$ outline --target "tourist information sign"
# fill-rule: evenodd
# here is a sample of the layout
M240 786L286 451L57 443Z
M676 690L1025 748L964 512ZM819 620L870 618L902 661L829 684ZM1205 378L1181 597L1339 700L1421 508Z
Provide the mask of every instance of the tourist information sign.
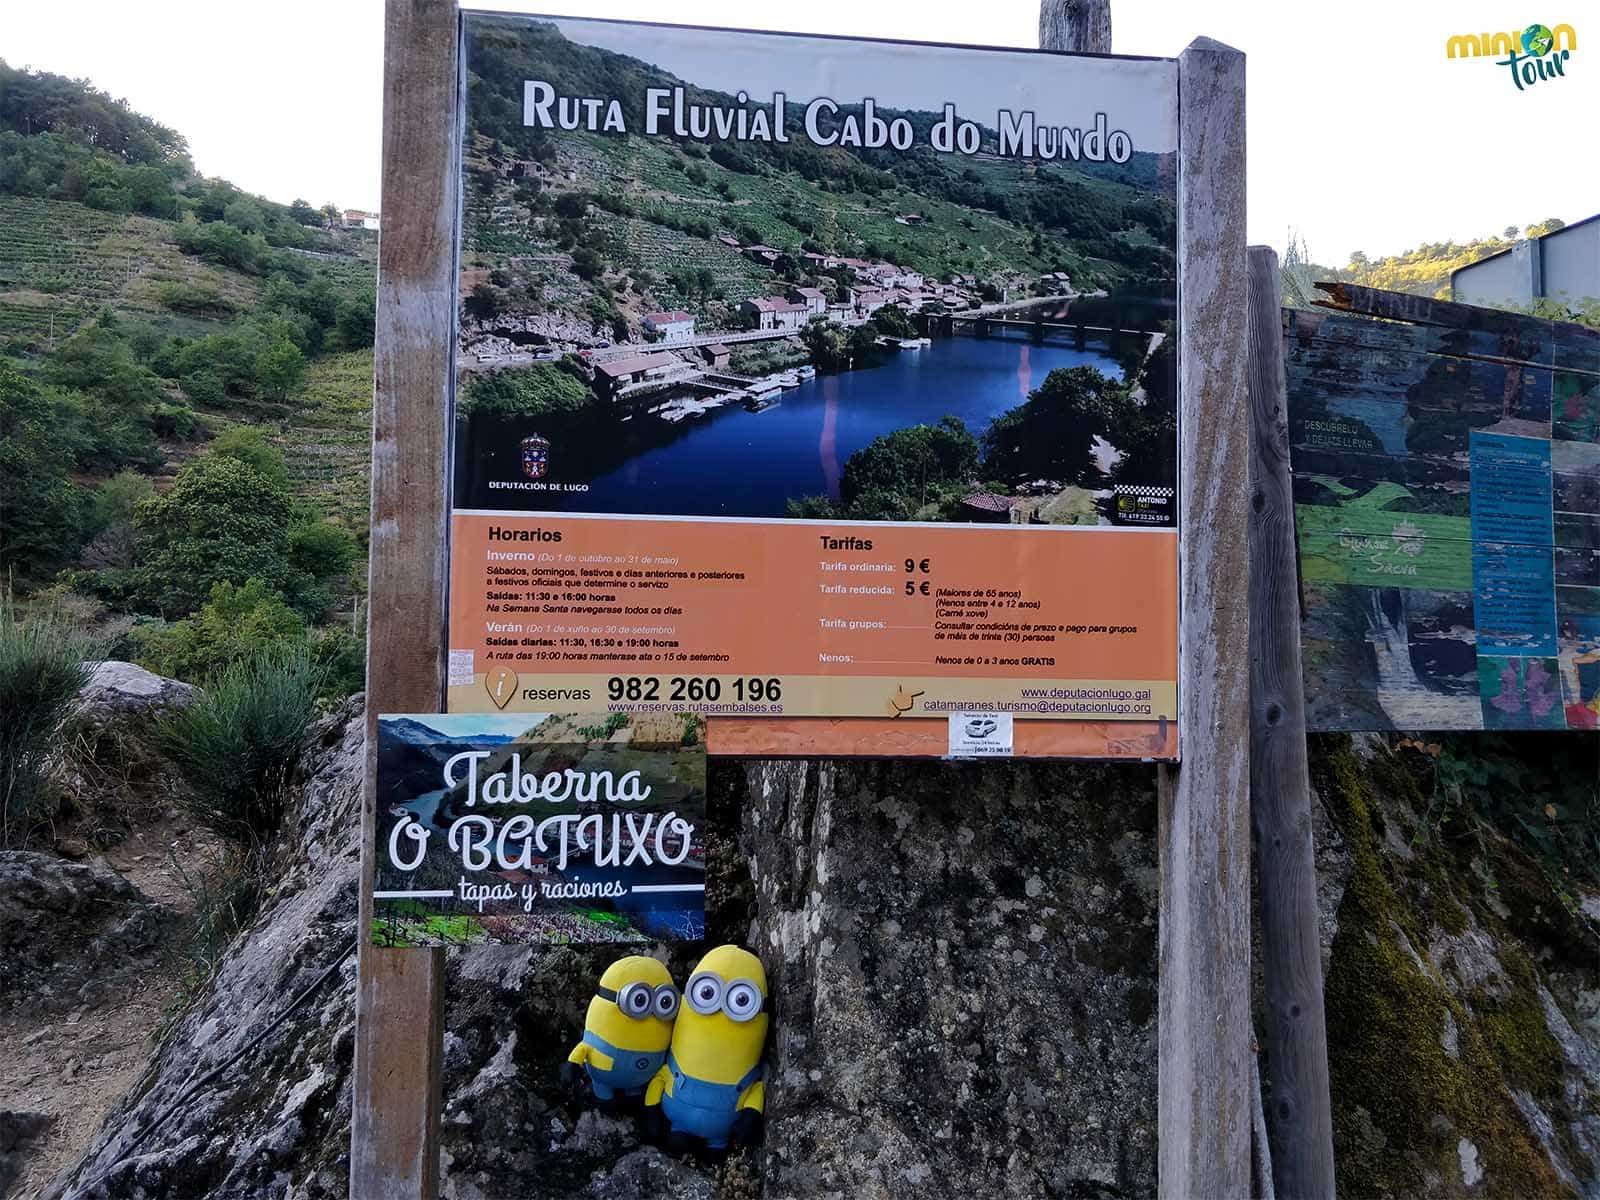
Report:
M1600 334L1579 325L1347 285L1331 285L1331 306L1347 309L1285 312L1285 357L1301 584L1307 725L1313 729L1596 729L1600 722Z
M452 712L692 712L709 718L712 753L968 753L966 713L1005 714L1009 753L1173 758L1177 751L1178 568L1176 336L1177 62L978 49L559 18L466 14L451 542L448 705Z

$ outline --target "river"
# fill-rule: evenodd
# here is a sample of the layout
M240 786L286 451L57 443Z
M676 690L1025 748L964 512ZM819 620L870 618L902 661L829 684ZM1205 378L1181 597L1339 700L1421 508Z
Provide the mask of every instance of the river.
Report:
M722 516L783 516L788 499L808 495L836 496L844 461L877 437L903 427L957 416L974 436L981 436L993 419L1023 402L1051 370L1089 364L1112 378L1121 378L1121 366L1105 353L1014 338L940 338L924 349L886 353L878 366L818 377L781 394L781 404L753 414L737 404L671 425L647 414L613 425L563 429L546 417L475 423L464 441L459 469L474 468L459 495L463 507ZM488 480L518 480L517 446L531 432L551 439L549 483L588 490L530 492L487 488Z

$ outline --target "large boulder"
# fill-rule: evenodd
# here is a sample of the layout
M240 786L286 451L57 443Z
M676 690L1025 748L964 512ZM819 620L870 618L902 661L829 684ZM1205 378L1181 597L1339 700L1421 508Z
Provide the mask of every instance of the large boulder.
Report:
M199 689L189 684L155 674L136 664L117 660L95 662L89 678L80 693L80 713L83 718L96 724L105 725L132 718L143 721L164 710L184 706L199 696Z
M161 937L165 919L160 909L122 876L102 865L67 862L48 854L23 851L0 851L0 1010L25 1002L32 1009L58 1013L92 1003L129 972L143 965Z
M79 705L67 722L57 774L68 804L68 820L63 824L58 849L78 857L120 841L134 826L156 820L169 809L178 785L175 770L159 744L158 723L161 717L193 702L201 693L195 686L152 673L133 663L111 660L96 663L79 696Z
M1156 901L1154 776L1149 767L873 764L816 766L771 764L755 768L744 824L756 890L754 944L766 961L775 997L765 1162L766 1195L801 1198L1119 1197L1153 1195L1155 1184Z

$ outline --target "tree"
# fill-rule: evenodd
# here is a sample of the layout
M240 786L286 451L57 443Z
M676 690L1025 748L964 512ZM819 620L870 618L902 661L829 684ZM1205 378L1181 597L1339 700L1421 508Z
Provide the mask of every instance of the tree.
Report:
M340 344L347 349L359 349L373 345L375 330L375 292L369 288L359 292L352 298L339 301L336 309L335 326Z
M299 385L304 375L305 361L301 351L288 339L278 339L266 346L257 354L255 362L255 376L260 387L271 397L282 400Z
M592 281L602 274L605 264L604 259L595 251L588 247L579 247L572 252L572 271L581 279Z
M0 574L12 568L26 574L60 561L76 549L79 496L68 475L72 457L57 433L60 416L42 389L16 371L7 360L0 359Z
M905 519L940 493L943 485L968 482L975 475L979 461L978 444L959 419L947 416L936 425L921 424L900 429L879 437L846 460L840 483L840 497L854 519Z
M825 371L837 370L847 364L849 356L849 337L843 328L820 317L815 317L800 330L799 337L817 367Z
M1556 218L1551 218L1528 226L1526 231L1529 238L1536 238L1565 228L1566 223L1562 219Z
M1053 370L1025 402L994 420L984 437L985 469L992 476L1009 482L1037 478L1075 484L1094 476L1098 469L1092 454L1094 437L1109 435L1113 406L1126 399L1125 385L1108 379L1090 365Z
M304 226L320 226L323 222L322 216L308 202L301 198L297 198L289 205L289 215L291 219Z
M227 430L214 439L209 449L209 456L232 458L247 465L274 485L287 491L290 485L288 469L281 452L268 442L265 430L257 426L238 425Z
M480 282L474 285L472 291L464 302L464 308L468 316L479 321L491 320L498 314L500 307L499 292L487 283Z
M275 590L286 581L292 506L287 486L267 477L240 458L214 452L192 461L180 471L170 492L140 505L135 522L148 552L141 570L141 594L158 610L178 615L189 613L205 601L214 585L223 581L242 584L254 577Z
M465 414L483 414L496 417L527 416L580 411L592 401L592 395L585 385L561 368L544 363L524 370L509 370L474 377L458 409Z
M360 548L354 536L343 527L322 519L308 519L299 522L291 528L289 535L289 561L293 568L316 579L328 579L345 575L360 555Z
M890 304L877 309L870 321L883 335L900 338L911 338L917 336L917 330L908 316L899 306Z

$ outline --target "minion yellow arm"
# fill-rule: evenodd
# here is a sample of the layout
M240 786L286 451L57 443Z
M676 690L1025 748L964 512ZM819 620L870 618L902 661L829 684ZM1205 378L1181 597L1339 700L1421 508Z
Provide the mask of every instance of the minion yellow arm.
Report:
M646 1089L644 1103L646 1107L653 1107L659 1105L663 1094L672 1095L672 1077L669 1069L664 1064L652 1078Z
M567 1061L581 1066L587 1063L603 1071L608 1071L614 1068L614 1060L588 1043L580 1041L569 1055Z
M759 1079L747 1087L740 1095L736 1104L736 1110L752 1109L758 1112L764 1113L764 1081Z

